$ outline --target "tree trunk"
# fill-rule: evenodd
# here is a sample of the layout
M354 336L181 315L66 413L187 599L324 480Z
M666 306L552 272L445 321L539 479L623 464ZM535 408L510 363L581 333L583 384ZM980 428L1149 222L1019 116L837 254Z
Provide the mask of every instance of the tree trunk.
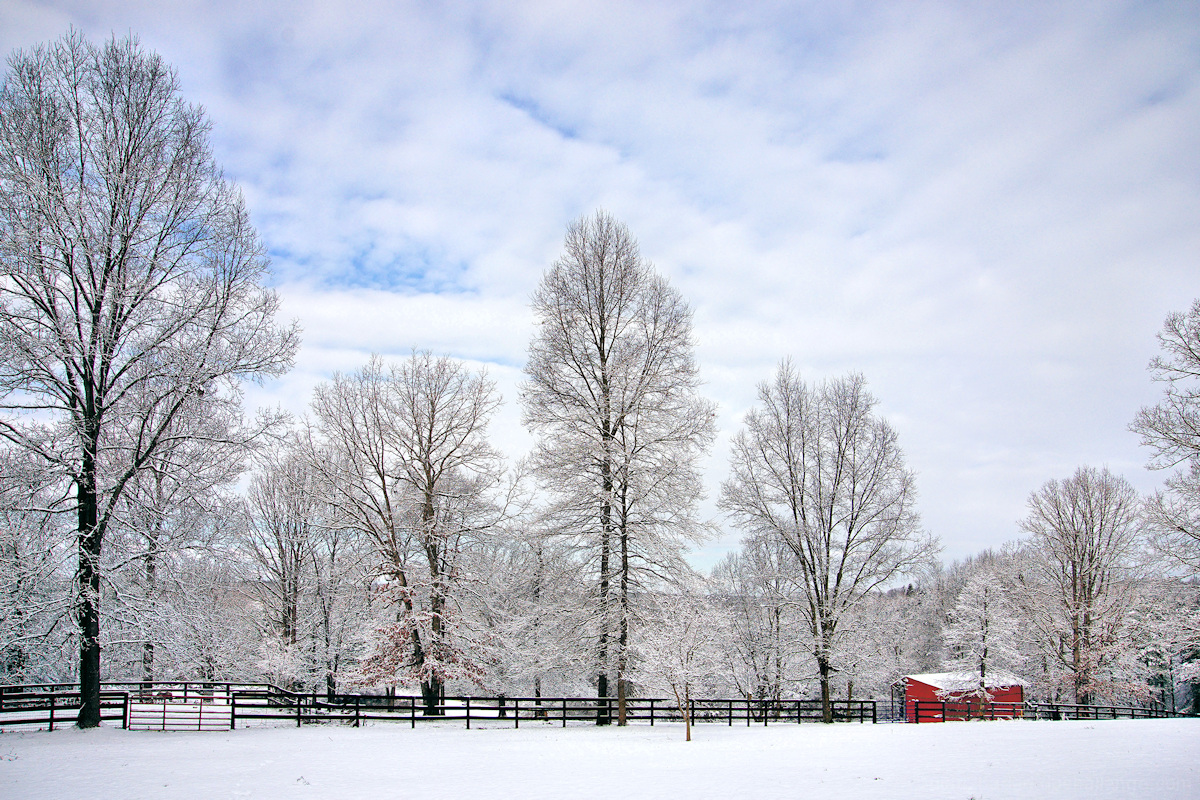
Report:
M434 676L421 683L421 691L425 716L440 716L441 712L439 708L439 703L443 698L444 685L442 681Z
M81 472L76 481L78 512L78 564L76 576L77 599L75 612L80 638L80 709L77 723L80 728L94 728L100 725L100 645L99 638L100 616L100 561L102 532L98 524L98 501L96 487L96 457L98 437L96 426L86 426Z
M627 484L623 481L621 490L622 498L622 510L619 535L621 568L619 587L620 618L619 623L617 685L618 683L618 726L626 726L626 686L625 675L627 671L629 622L629 546L628 523L626 517L627 500L625 493Z
M608 677L606 673L602 671L599 675L598 680L598 691L597 695L599 701L597 711L597 725L606 725L610 724L611 720L609 716L608 704L606 701L608 697Z
M157 529L149 541L144 563L144 573L147 596L153 598L156 592L157 547L158 542ZM154 681L154 669L155 647L152 634L148 632L144 634L142 653L142 681L148 684ZM159 527L156 522L155 528Z
M831 666L827 657L823 655L819 655L817 659L821 690L822 712L822 721L825 723L833 723L833 716L831 704L831 683L832 671Z

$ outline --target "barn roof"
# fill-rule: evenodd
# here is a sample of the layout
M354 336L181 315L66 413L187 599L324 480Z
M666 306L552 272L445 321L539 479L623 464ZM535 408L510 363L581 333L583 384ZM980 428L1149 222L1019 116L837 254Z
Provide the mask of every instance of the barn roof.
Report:
M905 677L945 691L966 691L979 687L979 673L963 672L941 672L907 675ZM997 670L988 674L985 681L985 686L989 689L1016 685L1025 686L1026 682L1012 673Z

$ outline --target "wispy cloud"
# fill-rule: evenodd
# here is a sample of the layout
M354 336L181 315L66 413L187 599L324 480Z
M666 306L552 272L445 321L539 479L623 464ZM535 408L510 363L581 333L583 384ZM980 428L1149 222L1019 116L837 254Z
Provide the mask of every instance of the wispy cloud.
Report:
M1084 463L1106 463L1146 487L1156 484L1125 425L1157 393L1144 372L1162 316L1200 294L1200 8L1173 3L781 3L751 4L520 2L438 4L10 2L0 9L0 46L9 49L55 38L71 23L95 37L132 31L179 68L186 96L209 109L218 158L246 193L257 226L271 250L286 313L300 318L307 336L296 373L251 397L303 409L311 385L337 369L355 369L372 350L400 357L416 346L489 364L509 401L494 433L513 454L528 445L514 400L532 321L525 305L544 268L558 255L565 222L602 205L631 226L647 254L694 305L701 367L721 411L722 438L707 470L713 494L725 469L723 445L780 357L792 355L812 379L856 369L865 373L918 471L923 518L955 557L1014 538L1029 490ZM738 538L732 530L700 558L707 561Z

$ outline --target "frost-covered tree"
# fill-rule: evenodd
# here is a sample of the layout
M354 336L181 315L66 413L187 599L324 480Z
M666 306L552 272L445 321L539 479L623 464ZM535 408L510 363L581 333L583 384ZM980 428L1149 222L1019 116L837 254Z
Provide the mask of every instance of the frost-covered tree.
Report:
M1105 468L1080 467L1070 479L1049 481L1029 497L1029 513L1022 525L1032 536L1033 574L1027 577L1026 586L1032 597L1029 619L1043 637L1049 659L1057 661L1067 672L1075 702L1086 704L1107 687L1112 668L1127 652L1125 630L1135 599L1139 574L1136 568L1142 542L1142 526L1139 497L1130 483Z
M894 429L874 414L875 398L867 391L862 376L855 375L811 386L802 381L789 361L783 361L773 381L759 385L759 406L747 413L743 428L732 441L730 475L723 487L721 504L733 521L751 536L774 538L793 551L798 605L820 681L824 721L832 722L831 695L835 648L845 616L865 597L925 563L936 548L920 531L911 472L905 466Z
M378 571L395 616L376 627L373 648L361 666L364 678L373 682L419 682L427 710L434 710L448 678L481 679L482 673L480 631L462 611L461 600L470 574L464 561L482 537L489 536L502 516L491 500L500 480L500 460L486 440L486 426L499 401L492 382L450 358L421 352L387 369L377 357L353 375L339 375L317 388L312 405L315 418L314 463L321 471L328 499L345 525L366 537L374 548Z
M800 648L795 631L796 619L791 579L795 572L792 562L794 554L777 540L759 537L746 539L740 552L729 553L713 570L712 583L715 598L720 602L728 617L730 633L728 646L724 653L727 673L741 696L779 702L795 681L795 660Z
M163 427L160 446L145 459L142 467L125 486L111 523L109 556L102 559L113 595L112 617L126 622L109 633L109 637L123 639L135 634L141 639L140 672L143 681L155 680L159 633L174 624L174 609L164 608L162 598L176 576L169 574L183 552L208 549L217 526L215 521L235 516L230 490L241 474L252 434L243 428L241 404L235 396L212 392L200 394L176 415L172 423ZM113 435L134 438L146 420L123 420L128 429L117 428Z
M239 193L224 180L208 146L209 125L201 109L181 100L176 72L131 38L114 39L99 48L74 32L51 45L13 53L0 97L0 437L54 466L73 487L77 550L75 613L80 647L81 727L99 725L101 562L105 537L127 486L159 452L176 421L203 392L236 392L237 380L279 374L289 367L297 344L296 330L275 327L276 296L260 286L268 265Z
M988 675L1002 671L1011 672L1020 662L1021 656L1018 613L1010 601L1006 586L994 570L984 568L976 572L967 582L958 596L945 632L945 641L948 652L948 666L957 671L973 674L978 677L977 696L986 700Z
M245 496L242 547L254 563L253 582L273 631L268 646L282 653L294 652L301 644L302 610L307 596L314 592L313 571L322 524L330 524L322 515L324 507L318 491L315 469L293 441L275 446L262 454Z
M699 378L694 358L691 310L679 294L641 256L638 244L625 226L603 211L569 224L562 255L545 273L532 301L537 328L530 345L522 396L525 423L538 437L532 464L551 500L549 511L559 530L574 539L578 553L586 559L595 578L588 605L592 617L585 630L594 643L598 696L609 697L609 676L615 672L619 699L623 693L631 624L635 621L634 599L687 569L681 554L705 529L695 513L702 490L697 461L714 437L714 407L698 395Z
M69 624L71 531L68 518L57 512L64 487L39 460L22 451L0 447L0 683L15 684L65 680L74 672L67 654L71 642Z
M1186 314L1177 312L1169 314L1158 337L1162 353L1150 362L1152 379L1164 384L1164 397L1157 405L1142 408L1130 428L1140 435L1142 444L1150 448L1153 454L1148 465L1151 469L1176 470L1166 481L1166 491L1157 493L1147 502L1147 521L1154 544L1166 555L1184 567L1190 575L1200 575L1200 382L1200 300L1196 300Z
M708 600L704 593L685 589L659 595L655 600L655 612L651 622L639 628L636 650L638 657L637 674L640 682L650 688L665 689L670 692L685 721L686 740L691 741L692 722L690 708L696 689L711 686L717 679L724 664L723 652L728 644L728 621L723 611Z
M565 540L546 527L536 516L515 520L491 572L496 584L491 606L496 611L498 633L502 643L499 665L504 675L501 685L523 695L531 693L537 699L546 694L580 694L586 685L580 678L581 666L588 662L588 648L579 635L583 604L581 567Z

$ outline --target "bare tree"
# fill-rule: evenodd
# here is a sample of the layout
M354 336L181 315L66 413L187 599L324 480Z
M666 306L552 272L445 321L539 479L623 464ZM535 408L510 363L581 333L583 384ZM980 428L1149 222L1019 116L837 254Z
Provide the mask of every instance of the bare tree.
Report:
M1032 614L1051 655L1067 670L1076 703L1089 704L1098 690L1103 689L1103 669L1121 655L1122 643L1121 631L1135 599L1135 569L1142 533L1138 494L1126 480L1104 468L1080 467L1070 479L1049 481L1029 497L1029 514L1021 526L1032 535L1039 581L1031 586L1033 591L1044 595Z
M194 396L161 431L159 444L125 486L110 522L108 557L101 561L110 580L115 608L111 617L125 617L129 627L141 633L141 676L143 681L155 680L156 632L170 626L173 609L160 604L164 570L169 570L171 558L184 549L205 549L212 534L214 519L229 510L232 500L227 492L241 475L251 433L244 429L239 397L225 393L209 392ZM110 442L133 441L148 421L144 417L112 420Z
M810 387L800 379L789 361L783 361L773 382L759 385L759 406L746 415L744 426L732 442L731 474L723 486L721 505L749 536L779 540L794 553L799 605L820 679L824 721L832 722L830 698L834 648L843 618L864 596L924 563L936 549L931 541L922 537L914 504L913 476L905 466L894 429L872 413L876 402L859 374Z
M639 630L637 650L640 657L638 671L642 683L653 688L663 688L670 691L684 720L686 740L690 742L692 737L692 719L691 708L695 690L711 686L720 670L723 650L728 644L728 622L725 612L715 606L699 591L680 590L657 596L653 619Z
M250 556L255 568L255 585L281 651L294 653L301 639L303 597L313 592L314 573L312 569L319 545L322 503L316 488L314 470L310 462L294 443L284 442L263 453L245 495L245 527L241 545Z
M124 488L158 451L177 417L201 392L235 392L235 381L286 371L297 345L296 330L275 328L276 297L259 286L268 266L239 193L223 180L206 144L209 128L201 109L181 101L175 72L129 37L96 47L74 32L52 45L14 54L0 100L0 405L0 436L58 466L74 484L78 553L76 615L80 638L81 727L97 726L100 673L100 557L105 533ZM123 420L132 436L113 437L111 428Z
M561 257L547 270L531 302L539 326L530 346L522 397L525 422L539 437L532 465L554 499L552 510L561 530L571 531L596 574L591 632L595 639L599 697L609 697L609 672L615 669L622 712L630 624L634 614L630 599L641 584L673 575L683 568L681 555L687 543L705 530L694 514L701 487L696 462L713 438L714 409L697 395L699 381L693 354L690 310L679 294L642 259L637 243L625 226L603 211L569 224Z
M728 554L713 570L712 583L730 620L731 642L725 655L740 695L778 704L783 698L785 689L794 677L792 671L797 639L792 632L794 618L792 586L794 556L789 548L776 538L748 538L740 552Z
M1010 671L1020 660L1019 620L1017 611L1008 596L1008 591L996 570L985 567L978 570L967 582L958 596L945 633L950 667L970 673L978 679L974 693L982 700L988 700L987 684L989 672L994 676L999 671Z
M63 623L69 615L71 532L63 514L56 513L63 488L60 478L29 454L9 447L0 447L0 681L11 684L61 681L71 674L70 661L63 658L71 631Z
M1164 398L1155 406L1142 408L1130 428L1141 437L1141 443L1154 453L1148 465L1152 469L1173 469L1187 465L1166 479L1166 492L1157 492L1147 503L1147 520L1153 543L1159 551L1183 566L1192 575L1200 574L1200 383L1200 300L1196 300L1186 315L1178 312L1168 315L1158 339L1163 353L1151 360L1150 369L1153 379L1164 384Z
M499 513L487 500L500 478L500 460L485 438L486 426L499 401L492 382L451 359L420 352L388 371L376 357L362 371L317 387L312 407L325 445L325 457L314 462L324 473L329 499L349 525L371 539L397 613L396 619L378 632L375 652L364 662L364 674L378 680L399 678L419 682L426 708L433 712L448 677L478 677L479 669L465 640L472 632L456 606L463 583L463 554L496 525Z

